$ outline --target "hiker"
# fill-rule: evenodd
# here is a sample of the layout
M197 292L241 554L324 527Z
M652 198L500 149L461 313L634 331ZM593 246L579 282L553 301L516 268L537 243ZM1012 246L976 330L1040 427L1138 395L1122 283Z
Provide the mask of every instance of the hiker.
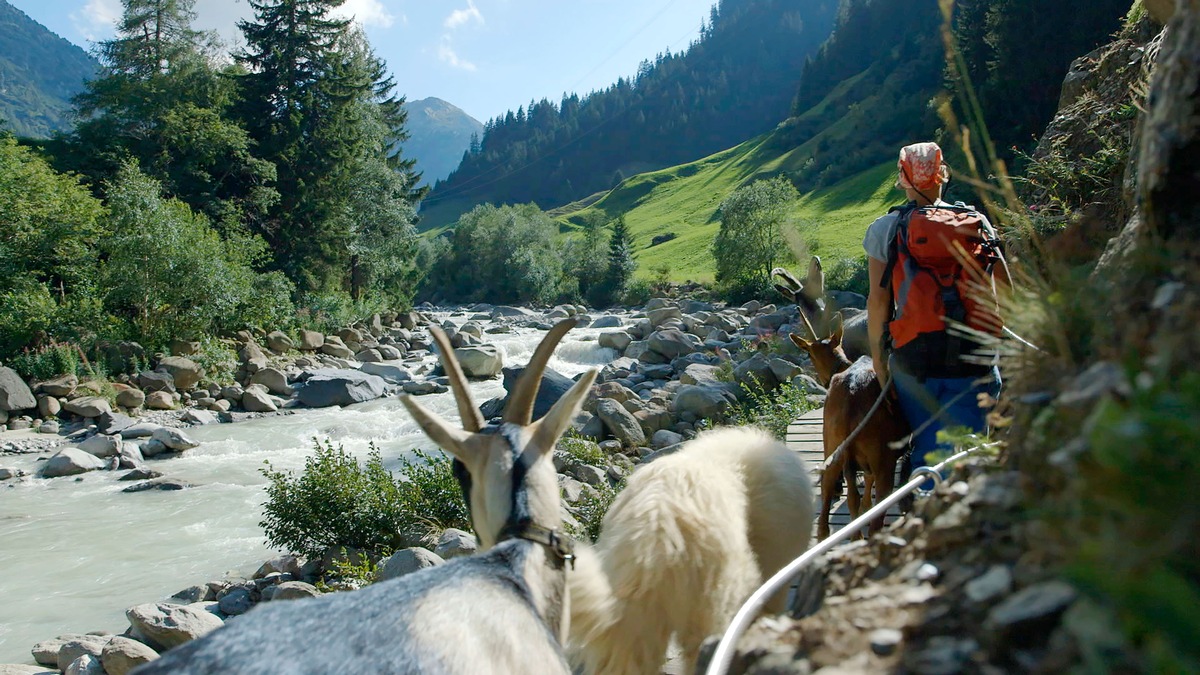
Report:
M914 431L911 467L926 466L928 454L938 448L937 432L943 428L965 427L982 432L986 427L986 413L979 406L979 394L998 395L1001 383L997 367L977 353L982 345L948 328L946 318L987 335L998 335L1002 329L995 301L995 281L1008 282L1002 266L991 269L999 255L995 233L986 217L962 203L948 204L940 199L950 174L936 143L921 143L904 147L899 155L897 188L905 190L909 203L893 209L869 226L863 244L869 259L870 292L867 305L871 357L880 382L886 382L890 372L901 410ZM955 252L959 243L967 256Z

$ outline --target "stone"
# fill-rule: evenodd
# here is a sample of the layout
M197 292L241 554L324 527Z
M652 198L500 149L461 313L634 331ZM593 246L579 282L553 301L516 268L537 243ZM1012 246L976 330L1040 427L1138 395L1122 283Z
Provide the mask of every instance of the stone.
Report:
M210 411L191 408L187 410L181 415L180 420L189 424L203 426L220 423L217 415Z
M101 458L105 458L119 455L123 446L122 438L118 435L111 435L97 434L77 443L78 449Z
M412 547L398 551L380 563L378 567L377 580L381 581L396 578L428 568L443 564L444 560L437 554L421 547Z
M172 377L176 388L185 391L192 390L204 375L204 370L192 360L181 356L172 356L161 359L154 370L169 373Z
M200 342L193 340L176 339L169 340L168 350L172 356L179 356L184 357L196 354L201 350L201 346Z
M661 429L653 433L650 446L656 449L660 449L677 444L682 443L684 439L682 435L666 429Z
M122 443L118 456L119 457L118 468L125 469L141 469L144 463L144 458L140 446L136 443Z
M38 414L44 419L49 419L57 416L61 410L61 403L56 397L43 395L37 397L37 404ZM7 419L7 411L0 411L5 417L5 422Z
M155 645L168 649L205 635L223 626L223 621L212 613L196 605L175 605L167 603L146 603L129 608L126 612L127 617L133 627Z
M448 392L448 387L444 386L432 381L410 381L402 384L402 389L405 393L413 395L424 395Z
M349 405L379 398L385 393L386 382L380 377L352 369L329 369L314 372L305 382L303 387L299 388L298 398L303 405L314 408Z
M690 413L698 419L722 419L731 406L730 396L723 388L695 385L684 385L677 390L674 403L676 415Z
M663 329L653 333L647 338L648 346L652 351L665 357L668 361L697 351L698 345L690 340L695 336L690 336L677 329Z
M596 466L585 464L576 464L568 469L568 474L588 485L596 486L607 485L607 472Z
M15 371L7 367L0 366L0 409L7 412L37 408L37 402L30 388Z
M255 386L251 386L244 391L240 401L241 406L248 412L260 413L277 411L278 407L267 392L260 388Z
M158 658L158 653L148 646L135 640L122 636L113 636L104 647L100 656L101 662L107 675L125 675L134 668Z
M624 352L634 340L627 332L619 331L617 332L608 332L599 334L597 341L600 347L613 349L619 352Z
M42 466L41 475L46 478L50 478L74 475L105 468L108 464L101 459L91 454L75 448L64 448L52 457Z
M319 596L322 593L314 586L305 582L292 580L284 582L277 585L274 593L271 597L272 601L300 599Z
M447 528L441 533L434 551L441 559L448 560L456 557L472 555L477 551L478 545L474 536L467 532L454 528Z
M161 472L143 468L135 468L118 478L119 481L139 481L157 478L162 476Z
M295 577L301 576L301 571L304 561L301 557L293 554L286 554L267 561L262 564L253 576L254 579L261 579L275 573L290 574Z
M40 666L34 666L22 664L0 664L0 675L59 675L58 669L50 670Z
M132 425L121 430L120 434L123 439L129 439L148 438L152 437L155 430L161 427L161 425L148 422L140 422Z
M779 386L779 381L771 367L770 359L762 353L757 353L734 368L734 380L741 384L766 390L773 390Z
M118 406L131 409L140 407L145 404L146 395L142 390L132 388L119 391L116 397L116 402Z
M287 377L281 370L271 367L266 367L254 373L249 382L251 384L262 384L272 394L283 397L290 397L293 393L293 388L289 385Z
M88 655L99 657L104 647L112 637L87 634L79 636L73 639L64 641L60 647L56 657L56 665L63 670L83 655Z
M176 387L173 376L168 372L162 371L146 371L138 375L137 382L138 386L148 394L155 392L164 391L173 393L176 391Z
M603 422L610 433L626 447L636 447L644 445L646 441L645 435L637 419L616 400L607 398L600 398L596 404L596 414Z
M477 379L488 379L500 374L503 367L503 361L502 356L496 347L491 344L454 349L454 353L466 377Z
M362 363L361 372L378 376L391 383L398 384L412 380L411 374L408 369L398 363L387 361L375 363Z
M253 602L250 591L245 588L239 587L234 587L229 590L218 598L218 610L227 616L237 616L245 613L250 610L254 603Z
M51 420L42 422L37 428L38 433L45 434L58 434L60 430L59 422Z
M72 395L75 391L79 383L77 376L73 374L68 374L40 383L38 386L41 393L54 397L66 397Z
M385 360L380 351L374 348L367 348L360 351L356 352L355 357L358 361L366 363L376 363Z
M776 357L769 360L769 366L777 381L782 384L791 380L802 373L800 366L786 359Z
M62 668L63 675L106 675L98 655L87 654L83 654Z
M687 366L681 374L679 379L682 384L689 385L714 386L718 386L722 383L717 377L716 373L721 369L717 366L702 364L692 364Z
M27 472L21 469L6 467L0 467L0 481L23 477L27 475Z
M171 450L176 451L182 451L198 447L200 444L186 435L182 430L168 427L159 427L152 432L152 439L157 440Z
M657 327L662 326L667 320L674 319L682 320L682 314L678 307L670 306L646 311L647 318L653 327Z
M888 656L892 654L903 640L903 633L899 630L888 628L881 628L871 632L868 636L869 643L872 650L875 654L882 656Z
M325 341L318 350L323 354L337 358L350 360L354 358L354 351L340 341L339 337L334 336L326 336Z
M121 490L124 493L135 493L149 491L177 491L194 487L194 485L178 479L159 477L132 485Z
M67 401L63 407L66 411L77 416L87 418L93 418L98 417L103 414L111 412L111 408L107 400L98 396L86 396Z
M100 640L100 636L95 636L80 634L63 634L51 639L40 641L33 646L31 652L35 662L41 665L57 668L57 660L59 652L63 645L69 642L77 640Z
M1052 580L1027 587L1007 598L989 611L984 627L1001 632L1034 635L1051 627L1058 618L1078 597L1078 593L1074 587L1064 581Z
M156 391L147 394L145 401L145 407L154 410L171 410L175 409L175 400L173 396L166 391Z
M325 339L324 334L316 331L308 330L300 330L300 341L296 348L302 351L318 351L324 344Z
M613 328L622 326L622 321L620 317L612 315L606 315L597 318L590 325L591 328L601 329L602 328Z
M274 352L282 354L294 349L295 345L289 336L281 331L276 330L271 332L266 337L267 347Z
M1013 580L1012 573L1006 565L995 565L982 575L968 582L964 588L966 595L971 602L978 603L985 603L1009 592L1012 586Z

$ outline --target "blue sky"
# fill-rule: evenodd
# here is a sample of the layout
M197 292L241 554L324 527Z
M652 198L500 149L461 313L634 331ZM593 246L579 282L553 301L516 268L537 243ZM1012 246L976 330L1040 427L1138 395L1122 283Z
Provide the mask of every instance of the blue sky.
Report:
M401 90L411 101L434 95L458 106L481 122L536 99L549 98L556 103L564 92L584 94L634 74L639 62L669 48L678 53L694 39L714 0L347 0L341 11L356 18L364 26L377 54L386 60ZM109 37L122 9L121 0L9 0L12 4L63 37L83 47ZM217 30L227 41L237 40L236 20L250 16L246 0L194 0L198 28Z

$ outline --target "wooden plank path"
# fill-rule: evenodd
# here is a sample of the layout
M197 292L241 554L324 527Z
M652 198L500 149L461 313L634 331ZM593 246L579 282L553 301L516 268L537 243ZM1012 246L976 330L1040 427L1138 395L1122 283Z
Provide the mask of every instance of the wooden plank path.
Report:
M823 408L819 408L801 416L788 427L785 438L786 444L795 451L808 463L813 481L816 502L814 514L819 514L821 506L821 489L820 485L821 469L824 461L823 430ZM830 518L830 528L833 533L848 524L851 520L843 488L843 496L834 502ZM885 517L885 523L891 523L900 515L897 507L892 507ZM861 483L858 490L862 495L863 489ZM816 531L816 521L814 516L814 536Z

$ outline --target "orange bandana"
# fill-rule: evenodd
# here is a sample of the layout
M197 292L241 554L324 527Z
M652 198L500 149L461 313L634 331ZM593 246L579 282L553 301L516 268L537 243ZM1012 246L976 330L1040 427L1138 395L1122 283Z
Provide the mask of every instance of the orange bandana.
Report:
M903 189L915 189L919 191L935 190L949 177L943 172L942 151L936 143L929 142L910 145L901 149L898 163L899 175L897 186Z

